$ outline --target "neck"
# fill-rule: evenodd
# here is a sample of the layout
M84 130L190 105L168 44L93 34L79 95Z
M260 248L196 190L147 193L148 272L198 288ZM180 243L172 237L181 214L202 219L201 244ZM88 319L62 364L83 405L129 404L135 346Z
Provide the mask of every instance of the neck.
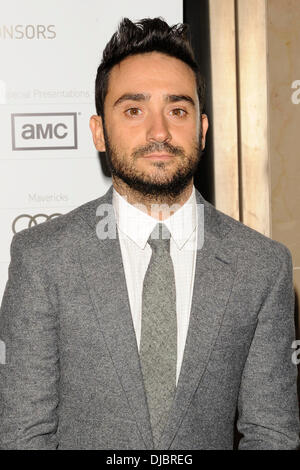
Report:
M193 178L191 181L184 189L181 193L176 196L166 195L158 196L150 195L146 195L128 186L124 181L113 175L112 180L114 189L131 204L138 206L139 209L158 220L164 220L175 213L180 207L184 205L191 195L193 188Z

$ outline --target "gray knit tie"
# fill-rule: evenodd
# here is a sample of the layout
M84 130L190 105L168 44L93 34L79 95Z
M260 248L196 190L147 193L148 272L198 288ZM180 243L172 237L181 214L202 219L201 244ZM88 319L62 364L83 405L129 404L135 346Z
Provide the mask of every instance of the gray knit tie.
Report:
M154 441L156 447L163 431L176 388L177 338L176 297L174 270L170 252L170 233L164 224L158 223L149 237L148 242L152 249L152 256L144 279L142 299L142 318L140 352L140 357Z

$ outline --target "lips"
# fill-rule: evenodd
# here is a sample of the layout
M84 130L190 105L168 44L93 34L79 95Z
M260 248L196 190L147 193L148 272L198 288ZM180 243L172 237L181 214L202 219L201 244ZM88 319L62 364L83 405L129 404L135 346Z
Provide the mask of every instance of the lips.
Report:
M146 155L142 158L153 159L167 159L174 158L174 155L168 154L162 154L156 153L158 154L152 154Z

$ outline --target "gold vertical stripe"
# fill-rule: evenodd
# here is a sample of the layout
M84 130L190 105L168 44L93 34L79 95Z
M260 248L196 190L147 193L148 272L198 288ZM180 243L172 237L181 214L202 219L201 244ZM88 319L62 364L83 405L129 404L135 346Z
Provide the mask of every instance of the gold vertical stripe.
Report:
M267 78L267 52L266 29L266 0L236 0L237 35L238 51L237 55L239 102L239 123L240 149L239 159L242 189L241 194L242 199L241 204L242 211L241 220L247 225L268 236L271 236L270 211L270 173L269 168L268 101Z
M235 17L235 0L209 0L211 55L212 99L212 110L213 114L211 126L213 135L215 204L218 209L239 220L239 179L238 156L238 137L237 95Z

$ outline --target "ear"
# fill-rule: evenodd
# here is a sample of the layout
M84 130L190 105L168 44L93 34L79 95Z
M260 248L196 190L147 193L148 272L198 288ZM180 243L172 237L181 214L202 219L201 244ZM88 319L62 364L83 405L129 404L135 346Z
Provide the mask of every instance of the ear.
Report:
M96 115L92 115L90 119L90 123L89 123L93 138L94 144L96 148L99 152L105 152L105 144L103 126L103 122L101 116Z
M206 114L202 114L201 117L202 134L201 145L201 150L203 150L205 148L206 136L207 131L209 126L208 119Z

